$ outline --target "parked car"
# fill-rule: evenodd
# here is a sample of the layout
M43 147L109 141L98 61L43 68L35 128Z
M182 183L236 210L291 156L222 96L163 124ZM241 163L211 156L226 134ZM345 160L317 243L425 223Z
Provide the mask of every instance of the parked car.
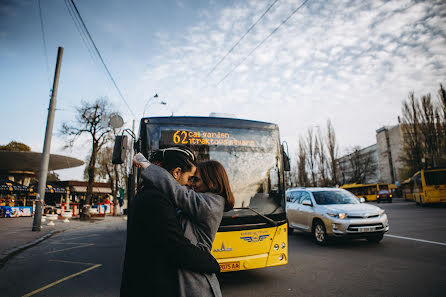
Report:
M379 203L383 201L388 201L386 202L392 203L392 197L393 195L387 190L380 190L376 196L377 196L377 202Z
M335 188L293 188L286 191L286 197L287 201L286 205L289 228L291 232L295 229L312 233L315 241L320 245L324 245L330 237L365 238L371 242L377 243L381 241L385 232L389 231L389 225L387 217L384 210L376 206L366 203L363 198L358 199L355 195L343 189Z

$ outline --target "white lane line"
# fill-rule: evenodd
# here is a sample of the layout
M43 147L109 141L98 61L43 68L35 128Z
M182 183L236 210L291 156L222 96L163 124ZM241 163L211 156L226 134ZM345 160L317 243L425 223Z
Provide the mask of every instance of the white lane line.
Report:
M409 240L421 242L433 244L439 245L446 246L446 243L432 241L420 239L413 238L400 236L393 235L387 234L385 234L386 237L390 237L395 238Z

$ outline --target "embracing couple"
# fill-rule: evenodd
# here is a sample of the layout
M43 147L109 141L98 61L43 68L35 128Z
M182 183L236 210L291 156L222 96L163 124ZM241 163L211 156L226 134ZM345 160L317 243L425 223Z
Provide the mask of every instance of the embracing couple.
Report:
M234 198L231 191L227 174L223 166L219 162L211 160L197 163L195 155L188 147L171 147L154 151L147 161L142 154L137 154L133 160L134 164L141 169L143 183L133 201L128 213L127 240L121 287L121 297L134 296L150 296L157 297L172 296L205 297L222 296L216 273L221 272L218 263L210 253L213 242L223 216L223 212L232 209L234 205Z

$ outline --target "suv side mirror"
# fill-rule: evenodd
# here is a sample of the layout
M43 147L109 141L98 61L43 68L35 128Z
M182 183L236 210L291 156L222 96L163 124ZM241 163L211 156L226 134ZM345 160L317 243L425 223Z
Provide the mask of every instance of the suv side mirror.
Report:
M360 203L364 203L367 201L362 197L359 199Z
M112 157L112 164L123 164L126 157L128 148L128 137L124 135L120 135L115 137L115 142Z
M312 202L309 200L305 200L301 203L303 204L301 205L312 206Z

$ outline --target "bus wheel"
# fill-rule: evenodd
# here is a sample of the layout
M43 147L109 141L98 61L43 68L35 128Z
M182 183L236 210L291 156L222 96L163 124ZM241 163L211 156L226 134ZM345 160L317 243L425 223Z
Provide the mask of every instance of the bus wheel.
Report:
M317 244L321 245L322 246L326 245L327 241L327 238L326 229L322 221L318 220L313 223L313 237Z
M367 239L370 242L375 243L379 243L383 238L383 234L379 234L379 235L368 236Z

